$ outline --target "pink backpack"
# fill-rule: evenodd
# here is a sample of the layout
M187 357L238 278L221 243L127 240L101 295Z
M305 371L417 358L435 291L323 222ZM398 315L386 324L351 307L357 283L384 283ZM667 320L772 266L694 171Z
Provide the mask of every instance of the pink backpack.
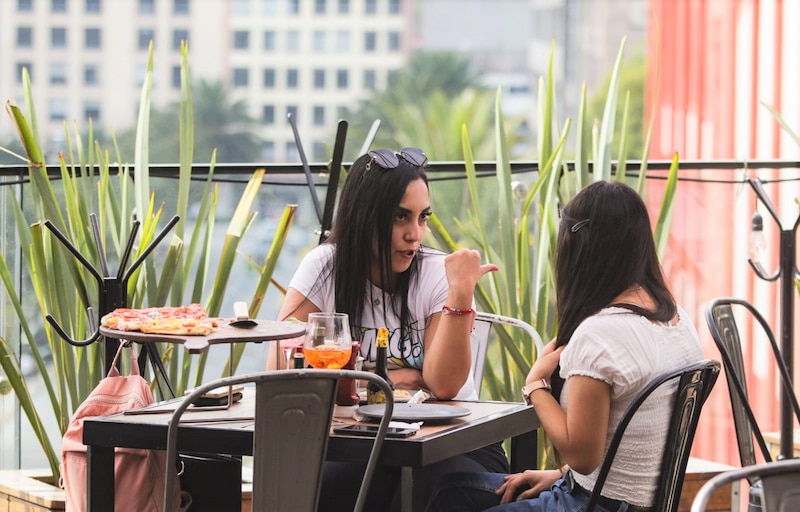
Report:
M82 512L86 510L87 471L86 448L82 440L83 418L112 414L152 404L154 399L147 381L140 376L137 362L131 349L131 375L122 377L115 364L124 346L120 345L110 371L77 409L63 438L61 452L61 485L66 491L66 512ZM166 460L164 451L139 449L117 448L115 452L115 510L135 512L163 512L163 503L165 488L165 476L164 471ZM190 500L180 509L181 493L178 485L174 498L173 510L187 510Z

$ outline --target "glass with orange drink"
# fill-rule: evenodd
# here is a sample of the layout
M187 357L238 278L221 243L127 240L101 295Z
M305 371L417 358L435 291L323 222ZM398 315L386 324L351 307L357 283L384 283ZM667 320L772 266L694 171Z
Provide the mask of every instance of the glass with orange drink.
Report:
M303 351L307 363L317 369L342 369L350 359L352 348L352 342L348 315L343 313L323 312L317 312L308 314Z

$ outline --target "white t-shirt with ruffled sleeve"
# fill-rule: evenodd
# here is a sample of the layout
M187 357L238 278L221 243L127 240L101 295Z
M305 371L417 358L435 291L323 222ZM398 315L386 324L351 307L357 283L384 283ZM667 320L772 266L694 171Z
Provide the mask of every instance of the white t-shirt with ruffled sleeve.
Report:
M696 329L682 308L678 307L679 321L674 325L660 325L624 308L609 307L588 318L578 326L560 358L561 375L566 381L561 397L562 408L566 409L570 377L578 375L601 380L611 386L611 405L606 443L607 448L623 413L638 392L656 377L665 372L703 359L703 353ZM652 505L665 440L676 381L659 389L644 403L628 426L602 491L603 496L646 507ZM589 475L583 475L573 471L576 482L585 489L592 491L599 468Z

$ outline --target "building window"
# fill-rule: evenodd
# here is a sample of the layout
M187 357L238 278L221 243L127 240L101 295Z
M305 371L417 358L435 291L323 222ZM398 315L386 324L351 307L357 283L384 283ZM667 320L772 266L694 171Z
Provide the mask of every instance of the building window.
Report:
M286 109L287 116L287 120L290 115L293 119L297 120L298 114L298 107L294 105L288 105Z
M377 0L366 0L365 3L365 13L368 14L376 14L377 10Z
M323 89L325 86L325 71L322 69L316 69L313 71L314 81L314 89Z
M288 0L287 5L287 13L295 15L299 14L300 11L299 6L299 0Z
M189 0L174 0L174 4L173 11L176 14L189 14Z
M349 52L350 48L350 37L349 31L345 30L341 30L337 32L336 39L336 47L337 51L341 53L345 53Z
M84 85L99 85L99 71L97 65L86 65L84 68Z
M298 69L292 68L287 70L287 82L286 87L292 89L297 88L299 84L298 73Z
M276 160L275 149L275 145L274 141L265 141L262 147L261 153L263 161L268 162L273 162Z
M17 27L17 47L24 48L29 48L33 46L33 29L30 27L26 27Z
M300 40L299 31L295 30L291 30L286 33L287 40L286 49L289 52L298 52L300 48Z
M101 47L101 33L99 28L86 28L85 31L85 48L90 49L97 49Z
M50 84L58 85L59 84L67 84L67 71L66 64L62 62L54 62L50 64Z
M366 69L368 70L364 70L364 74L363 83L364 88L370 90L376 90L376 75L375 70L371 69Z
M327 155L327 151L326 144L322 141L314 141L312 148L312 153L314 160L318 161L322 161L326 160Z
M263 88L275 88L275 68L268 68L264 69L263 78Z
M101 116L100 105L98 101L92 100L87 100L84 105L84 119L91 119L95 122L99 121Z
M265 124L270 125L274 124L275 120L275 109L273 105L264 105L262 109L262 122Z
M139 0L139 4L138 11L141 14L153 14L155 11L155 0Z
M400 33L396 31L390 31L388 35L388 51L400 51Z
M87 13L99 13L101 10L101 0L86 0L86 9L85 9Z
M325 124L325 108L322 106L313 106L313 123L317 126L321 126Z
M59 98L54 98L49 100L48 104L49 116L50 121L63 121L67 116L67 101L63 99Z
M349 0L338 0L338 13L341 14L348 14L350 9L350 4Z
M31 82L33 82L33 78L32 63L28 62L19 62L16 66L16 84L22 84L23 70L27 69Z
M65 28L61 27L56 27L51 29L51 48L65 48L67 45L67 32Z
M264 31L264 50L270 51L274 51L276 47L276 36L275 31Z
M233 68L233 87L245 87L248 85L249 77L248 68Z
M17 4L17 8L18 12L32 12L33 8L33 0L18 0Z
M376 49L376 32L370 31L365 33L364 46L364 50L367 52L374 52Z
M326 0L315 0L315 13L318 14L325 14L326 12Z
M315 52L325 52L326 42L326 36L325 32L320 30L313 31L313 48Z
M233 0L232 11L235 15L240 16L246 16L250 14L251 10L250 0Z
M349 74L347 69L338 69L337 72L337 88L342 89L346 89L348 86L349 78Z
M263 0L263 10L264 14L273 15L278 14L278 0Z
M243 30L236 30L233 34L233 45L234 49L241 50L245 50L249 48L249 31Z
M53 13L62 12L66 12L67 10L67 1L65 0L52 0L51 5L51 10Z
M181 89L181 65L176 65L172 67L171 74L171 84L174 89Z
M389 13L392 14L399 14L401 11L401 0L389 0Z
M295 162L299 161L299 153L296 144L293 142L285 142L285 149L286 152L285 157L285 162Z
M138 49L146 51L149 49L150 42L154 41L154 37L155 33L154 29L148 28L138 29L138 36L137 41Z
M189 38L189 31L185 29L177 29L173 31L173 41L172 45L174 50L180 51L182 42L188 42Z

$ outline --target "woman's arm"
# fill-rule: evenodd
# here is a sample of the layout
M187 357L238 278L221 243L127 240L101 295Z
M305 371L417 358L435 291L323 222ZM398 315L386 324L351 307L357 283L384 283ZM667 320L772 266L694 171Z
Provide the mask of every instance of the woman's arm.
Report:
M472 314L456 314L434 313L426 321L425 342L425 353L422 377L426 386L434 396L440 399L450 399L458 393L469 375L471 364L471 353L470 338L474 318ZM451 309L465 311L471 309L476 284L485 273L498 270L495 264L481 264L481 256L478 251L463 249L448 255L445 259L445 267L448 284L448 293L445 305Z
M595 470L601 463L605 447L610 410L610 387L604 382L590 377L580 376L569 377L569 389L566 414L548 390L543 388L533 391L530 396L531 403L535 408L543 428L563 460L573 469L582 474L588 474ZM543 379L548 380L558 361L563 347L556 349L554 341L547 345L529 373L526 383Z

